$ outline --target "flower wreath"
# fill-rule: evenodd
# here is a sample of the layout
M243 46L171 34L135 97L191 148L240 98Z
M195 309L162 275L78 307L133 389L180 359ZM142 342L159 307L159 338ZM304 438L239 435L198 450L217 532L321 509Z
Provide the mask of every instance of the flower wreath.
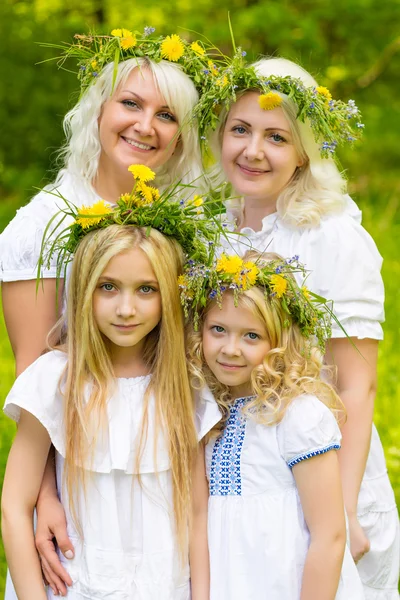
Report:
M246 53L238 47L232 59L221 56L211 70L206 67L207 83L195 111L198 117L200 134L204 152L208 152L207 136L210 130L216 129L222 107L228 109L236 100L239 91L254 90L260 92L259 103L262 109L271 110L281 105L285 96L292 100L298 107L297 119L303 122L308 119L316 141L320 146L320 153L323 158L333 155L338 145L351 143L360 137L364 126L360 121L361 115L354 101L350 100L346 103L340 100L334 100L326 87L318 86L306 87L300 79L289 76L273 76L265 77L258 75L254 67L245 62Z
M287 328L292 320L298 327L305 338L315 337L322 352L324 352L326 340L331 336L331 320L338 322L332 311L332 302L310 291L305 285L299 286L294 277L294 273L300 273L306 278L306 269L297 256L287 260L277 259L265 261L260 255L260 262L246 261L236 255L228 255L224 253L209 267L204 264L196 264L194 260L189 260L185 267L184 272L178 279L182 303L186 316L190 313L193 317L194 326L197 330L200 310L204 308L209 300L215 300L220 307L223 293L228 290L233 291L235 304L237 305L240 294L254 286L261 287L268 301L273 298L279 301L288 317L284 324Z
M66 269L81 239L91 231L117 224L156 229L164 235L174 238L181 246L187 258L208 263L212 260L214 249L218 244L220 234L223 228L218 216L214 216L208 208L208 204L213 207L213 200L205 200L199 195L193 196L190 190L191 185L175 184L162 193L156 188L147 184L155 178L155 173L146 165L131 165L129 169L135 181L132 191L121 195L114 205L101 200L91 206L76 207L72 202L56 192L49 192L62 200L64 205L52 218L47 225L43 237L37 275L39 280L44 266L49 268L53 255L57 255L56 279L65 276ZM70 222L66 227L62 226L66 220Z
M213 63L206 52L213 50L211 46L202 41L195 41L190 43L176 34L165 36L154 36L155 28L151 27L145 27L143 32L133 31L123 28L113 29L109 35L101 35L94 33L74 35L75 41L71 44L67 43L59 44L42 44L47 47L57 48L62 51L62 55L56 59L61 67L67 59L71 57L77 59L78 69L78 77L80 81L82 93L93 83L107 64L114 62L114 83L116 78L118 65L121 61L141 57L146 57L158 63L163 59L180 65L184 73L189 76L200 93L208 82L207 71Z

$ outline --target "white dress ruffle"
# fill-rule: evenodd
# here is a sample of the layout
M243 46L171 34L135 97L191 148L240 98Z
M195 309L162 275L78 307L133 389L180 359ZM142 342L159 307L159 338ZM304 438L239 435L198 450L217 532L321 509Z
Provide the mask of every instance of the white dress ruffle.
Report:
M333 415L325 405L313 396L304 395L295 399L280 424L273 426L262 425L242 415L241 409L250 400L242 397L234 402L226 427L219 437L210 441L206 447L206 465L210 486L208 534L209 538L211 573L211 600L298 600L300 596L303 571L310 538L291 468L294 464L340 447L341 434ZM350 553L346 550L336 600L363 600L364 596L361 582Z
M108 426L98 441L90 469L86 499L80 491L77 500L84 541L79 538L70 513L68 496L62 482L65 451L63 415L63 399L59 391L58 383L66 365L66 354L55 350L41 357L20 375L7 398L4 411L17 422L22 408L33 414L47 430L56 451L56 471L59 494L66 513L69 535L75 547L75 558L67 561L60 553L60 559L71 576L74 585L68 591L69 600L190 600L189 565L180 565L174 534L174 522L172 500L172 485L168 452L162 432L158 436L157 451L154 455L154 398L149 400L149 429L140 464L136 464L136 445L139 439L143 410L143 398L150 380L150 376L116 380L116 389L108 404ZM220 413L212 396L203 397L196 410L196 420L199 438L206 434L220 419ZM48 598L53 598L52 590L48 588Z

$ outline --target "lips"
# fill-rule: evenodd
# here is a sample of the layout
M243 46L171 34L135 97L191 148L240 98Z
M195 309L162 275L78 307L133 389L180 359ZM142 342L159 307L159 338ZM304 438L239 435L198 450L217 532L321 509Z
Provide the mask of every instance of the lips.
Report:
M121 331L133 331L137 326L138 328L138 324L125 325L119 324L112 324L114 325L112 326Z
M155 147L145 143L122 136L121 136L123 140L136 150L144 152L147 152L155 149Z
M245 365L239 365L224 363L217 361L217 364L224 369L233 371L238 370L242 368L244 368Z
M253 176L259 176L269 172L268 170L257 169L246 166L248 165L243 165L239 163L237 163L237 165L241 170L244 173Z

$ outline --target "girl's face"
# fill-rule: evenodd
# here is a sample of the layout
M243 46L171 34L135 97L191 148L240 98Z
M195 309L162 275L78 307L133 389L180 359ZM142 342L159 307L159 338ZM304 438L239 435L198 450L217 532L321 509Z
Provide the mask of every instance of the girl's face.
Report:
M222 309L214 304L206 315L203 331L203 351L207 365L220 382L230 387L232 394L237 397L252 395L251 382L250 384L252 370L262 363L265 356L271 348L265 327L260 319L258 319L250 309L244 306L234 306L233 294L223 294Z
M127 169L131 164L144 164L154 170L167 162L175 150L179 125L176 117L158 90L152 72L145 68L135 68L131 72L125 82L119 86L115 93L103 106L101 115L99 119L99 136L102 149L99 162L99 170L103 169L105 174Z
M246 199L252 199L275 204L279 195L291 179L297 167L301 166L303 162L294 145L289 122L281 107L270 110L262 110L258 102L259 92L247 92L231 107L224 130L222 145L222 165L227 178L238 193Z
M141 358L146 336L157 326L161 319L161 299L158 282L151 265L145 253L139 248L134 248L117 255L110 260L98 281L93 298L93 312L96 323L100 331L111 342L111 355L113 359L122 356L136 358Z

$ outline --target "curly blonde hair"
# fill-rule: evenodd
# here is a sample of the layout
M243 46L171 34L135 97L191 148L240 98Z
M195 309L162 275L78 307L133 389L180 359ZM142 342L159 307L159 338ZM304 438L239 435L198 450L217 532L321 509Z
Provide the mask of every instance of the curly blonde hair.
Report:
M262 287L255 286L241 293L238 298L238 310L242 307L251 311L262 323L268 334L271 348L266 354L262 363L254 369L251 375L252 395L256 396L243 409L244 414L265 425L276 425L282 420L288 407L295 398L302 394L313 394L331 410L340 424L345 421L345 407L332 386L321 378L322 371L329 371L323 364L323 355L312 339L308 339L303 336L297 324L293 322L290 315L285 311L281 301L278 297L266 296L265 291ZM215 300L210 300L201 312L197 332L190 324L187 336L188 362L193 388L199 389L207 385L215 397L222 414L222 419L217 426L222 430L229 416L233 397L229 387L219 382L205 361L202 339L202 333L208 312L215 304ZM279 257L273 253L261 255L253 250L245 254L244 259L264 264ZM228 290L224 293L233 293Z

